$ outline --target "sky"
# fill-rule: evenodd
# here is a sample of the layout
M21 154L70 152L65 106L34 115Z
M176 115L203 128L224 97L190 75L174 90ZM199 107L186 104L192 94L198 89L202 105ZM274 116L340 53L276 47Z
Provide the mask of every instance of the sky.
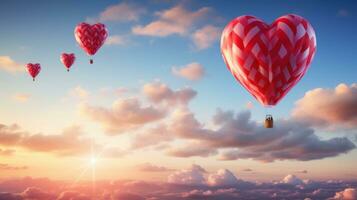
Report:
M132 180L184 184L185 176L198 178L199 183L214 187L217 179L236 184L235 180L255 182L284 183L285 178L297 180L299 186L306 179L319 181L324 186L330 180L356 181L357 173L357 114L356 47L357 2L351 1L198 1L185 0L175 1L158 0L136 1L40 1L2 1L0 8L0 84L2 88L0 95L0 179L18 179L23 181L22 177L42 178L73 183L97 180ZM271 108L262 107L234 78L223 61L220 49L220 35L226 24L240 15L254 15L269 24L279 17L291 13L300 15L309 21L316 32L317 48L315 56L307 73L279 104ZM105 43L93 58L95 64L89 65L89 58L75 41L74 28L81 22L95 23L100 22L106 25L109 35ZM68 73L59 59L62 52L74 53L77 59ZM33 83L25 68L25 63L41 63L42 70ZM274 130L265 129L262 123L266 114L273 114L275 122ZM337 196L347 188L344 181L336 190L322 195L321 198ZM198 168L205 169L203 175Z

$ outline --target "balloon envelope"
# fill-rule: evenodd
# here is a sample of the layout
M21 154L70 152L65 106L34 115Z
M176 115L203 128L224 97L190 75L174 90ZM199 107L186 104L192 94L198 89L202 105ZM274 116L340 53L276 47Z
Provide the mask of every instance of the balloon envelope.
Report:
M40 73L41 69L41 67L39 63L34 64L30 63L29 62L26 66L28 72L33 79Z
M108 32L104 24L99 23L91 25L86 23L81 23L76 26L76 27L74 32L76 41L77 41L82 49L89 55L94 55L104 43L108 35Z
M61 56L61 61L67 69L68 71L70 67L71 67L75 60L75 55L72 53L68 54L66 53L62 53Z
M316 38L314 30L307 20L299 16L290 14L279 18L270 25L253 16L240 16L230 22L225 28L221 37L221 51L225 62L228 68L239 83L240 82L263 106L271 106L276 105L305 74L314 56L316 49Z

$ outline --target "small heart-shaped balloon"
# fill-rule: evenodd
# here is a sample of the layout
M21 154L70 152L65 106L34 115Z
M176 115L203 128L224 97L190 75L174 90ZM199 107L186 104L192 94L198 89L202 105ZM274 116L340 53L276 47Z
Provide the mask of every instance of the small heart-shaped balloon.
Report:
M72 53L68 54L66 53L62 53L61 56L61 61L67 69L68 72L70 68L71 67L75 60L75 55Z
M76 26L76 27L74 32L76 40L79 44L82 49L89 55L94 55L98 50L104 43L108 35L107 29L106 28L104 24L99 23L92 25L85 23L81 23Z
M40 73L41 69L41 67L39 63L34 64L30 63L29 62L26 66L28 72L33 79L34 81L35 79L35 77Z
M277 19L270 25L253 16L240 16L230 22L225 28L222 34L221 41L221 51L226 64L233 75L260 103L266 106L275 105L290 91L293 86L297 84L307 71L316 51L316 38L314 30L307 20L299 16L290 14Z

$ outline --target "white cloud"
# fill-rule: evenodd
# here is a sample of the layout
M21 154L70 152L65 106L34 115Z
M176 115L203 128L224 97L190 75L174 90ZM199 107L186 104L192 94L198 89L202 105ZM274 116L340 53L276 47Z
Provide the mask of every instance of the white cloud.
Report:
M194 63L190 63L184 66L178 67L173 67L172 69L172 73L177 76L182 77L189 80L198 80L202 78L204 76L205 72L205 71L202 65L196 62L192 62Z
M136 26L132 28L132 33L139 35L144 35L160 37L165 37L173 34L184 35L188 34L188 33L193 26L195 24L209 15L211 9L207 7L204 7L196 11L192 11L186 10L182 5L178 5L174 7L167 10L162 11L155 13L160 18L144 26Z
M126 40L128 39L121 35L111 35L106 39L105 44L108 45L125 45L128 41Z
M200 50L205 49L211 46L216 42L218 42L221 34L221 29L217 27L211 25L207 25L197 30L191 36L194 43L197 49Z
M178 171L168 176L168 181L169 183L185 185L202 185L206 184L205 175L206 171L201 166L197 165L192 165L191 168Z
M281 182L282 183L293 185L301 185L305 183L300 179L294 175L288 174L290 175L285 176Z
M215 186L233 186L237 184L238 182L237 178L235 177L233 173L226 169L221 169L214 173L213 173L209 175L207 181L208 185Z
M100 13L98 18L97 20L101 22L113 21L120 22L133 21L137 21L140 17L141 15L145 13L145 9L141 7L131 4L124 2L118 4L107 7L104 11Z
M18 63L11 58L10 56L0 56L0 69L5 71L14 73L17 72L24 72L25 70L25 65L20 63Z

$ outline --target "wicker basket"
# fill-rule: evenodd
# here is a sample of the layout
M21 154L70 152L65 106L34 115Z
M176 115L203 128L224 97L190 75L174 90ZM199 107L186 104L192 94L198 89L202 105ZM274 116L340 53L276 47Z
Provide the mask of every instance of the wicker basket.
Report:
M265 121L264 124L265 128L273 128L273 119L272 115L266 115Z

